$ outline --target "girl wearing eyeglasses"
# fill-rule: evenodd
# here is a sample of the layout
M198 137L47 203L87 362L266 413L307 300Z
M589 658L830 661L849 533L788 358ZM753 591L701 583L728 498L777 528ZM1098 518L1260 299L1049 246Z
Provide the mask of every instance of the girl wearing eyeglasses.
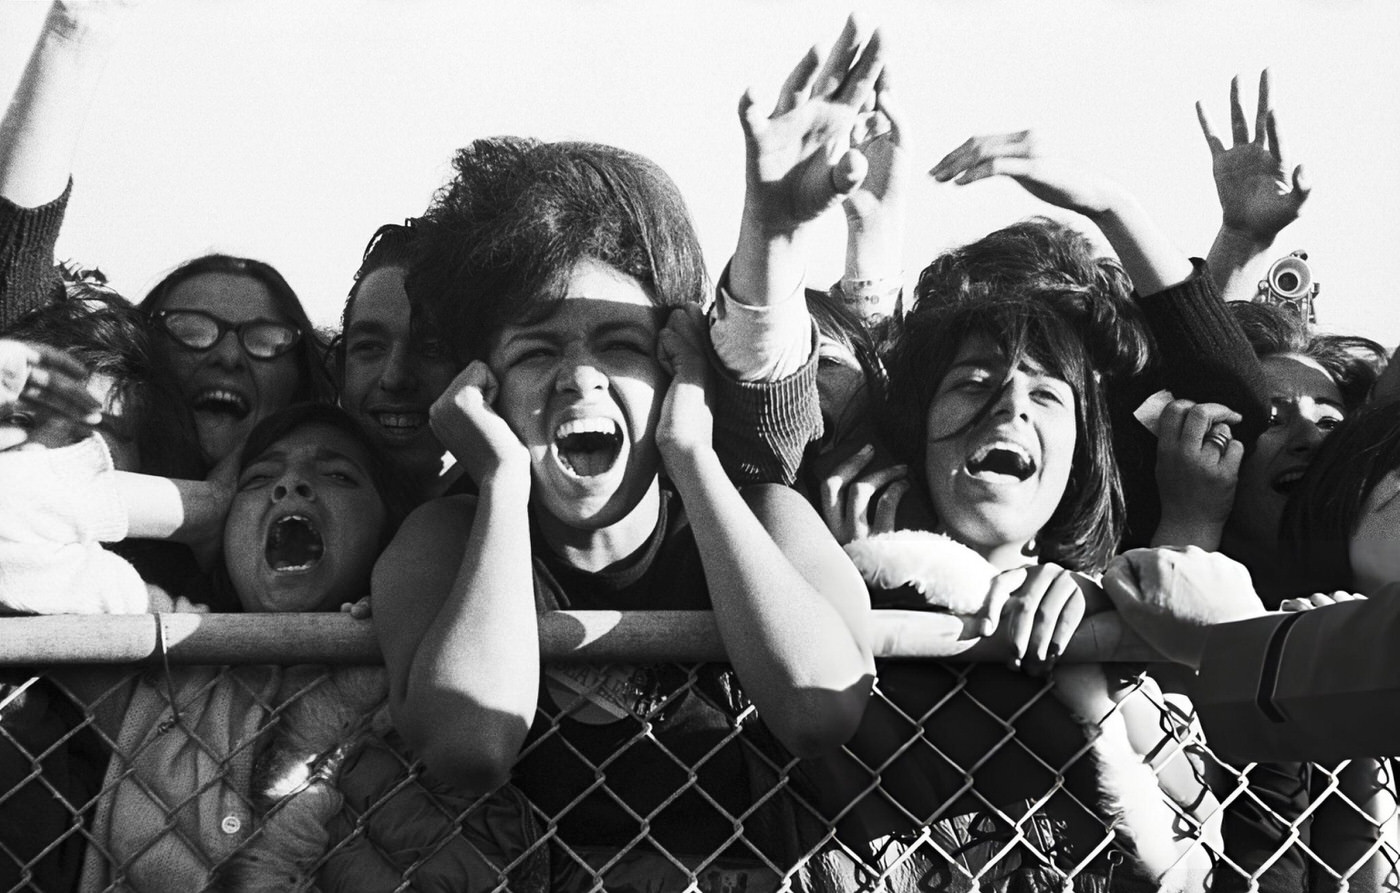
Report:
M169 365L195 421L199 442L206 461L214 465L237 449L257 422L290 403L327 400L331 388L320 359L324 348L294 291L272 266L259 261L213 253L187 262L163 279L139 305L165 337L158 341L158 353Z

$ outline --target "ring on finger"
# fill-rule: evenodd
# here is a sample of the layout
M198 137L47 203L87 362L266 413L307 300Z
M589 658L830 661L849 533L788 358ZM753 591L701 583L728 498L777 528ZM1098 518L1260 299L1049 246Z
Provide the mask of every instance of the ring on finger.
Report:
M1232 439L1230 432L1222 426L1212 430L1207 436L1204 443L1210 443L1217 447L1222 454L1226 452Z

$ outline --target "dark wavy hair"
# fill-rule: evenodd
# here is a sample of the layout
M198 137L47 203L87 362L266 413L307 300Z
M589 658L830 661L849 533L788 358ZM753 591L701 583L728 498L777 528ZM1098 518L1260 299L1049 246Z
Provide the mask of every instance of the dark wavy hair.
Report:
M920 274L915 303L885 361L889 382L882 427L894 452L926 479L924 447L929 406L962 345L970 339L982 340L1006 357L1011 371L1027 358L1070 385L1076 399L1076 441L1069 480L1058 507L1037 538L1041 559L1083 571L1102 569L1115 550L1124 520L1124 497L1114 452L1104 382L1140 372L1149 360L1149 341L1130 300L1131 285L1117 262L1094 256L1089 241L1066 226L1042 218L1013 225L939 257ZM995 396L973 422L980 420L994 406Z
M1377 379L1387 364L1388 353L1382 345L1368 338L1315 332L1299 315L1285 308L1271 304L1237 301L1227 305L1260 359L1285 353L1304 356L1319 364L1338 386L1347 412L1354 411L1366 401Z
M1300 593L1323 592L1353 588L1354 574L1349 555L1349 541L1357 527L1368 496L1383 477L1400 467L1400 402L1387 402L1366 407L1341 423L1322 443L1299 484L1290 495L1280 522L1280 553L1293 561Z
M702 254L688 211L677 187L658 165L639 155L611 146L580 142L543 142L512 136L477 140L455 155L453 180L439 191L422 220L417 256L406 285L416 315L421 306L461 364L485 357L489 344L505 325L539 320L553 312L575 264L593 258L639 280L660 307L703 303L710 294Z
M335 381L339 384L343 375L345 359L345 334L351 325L360 286L365 277L381 268L398 267L407 272L414 256L417 237L416 221L410 217L404 224L386 224L379 227L371 237L363 253L361 264L354 274L353 282L343 307L339 331L327 346L327 356L333 364Z
M155 335L143 314L117 293L94 282L68 283L64 297L28 312L3 333L4 337L37 343L65 351L92 372L112 378L114 395L120 397L139 452L142 472L169 477L203 478L201 455L191 417L167 368L155 361L152 341Z
M334 397L332 383L324 367L325 342L312 323L294 290L274 267L262 261L221 254L209 254L187 261L165 276L148 294L138 307L148 315L164 309L173 291L182 283L198 275L218 273L247 277L261 283L268 291L278 312L302 334L294 350L299 377L298 386L293 396L294 401L329 401Z

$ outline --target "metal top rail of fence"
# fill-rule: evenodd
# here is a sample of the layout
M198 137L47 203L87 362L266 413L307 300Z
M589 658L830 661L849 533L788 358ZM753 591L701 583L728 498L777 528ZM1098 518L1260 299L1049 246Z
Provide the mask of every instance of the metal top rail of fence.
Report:
M877 610L871 623L880 674L860 731L838 754L796 761L771 740L749 705L727 685L723 650L711 616L702 612L551 612L540 617L541 652L548 665L537 718L510 783L486 796L467 796L416 761L391 726L373 624L343 615L215 615L55 616L0 619L0 891L113 890L453 890L796 891L1289 890L1398 889L1394 783L1389 760L1360 760L1338 766L1227 765L1214 758L1171 671L1110 612L1085 621L1053 678L1037 679L1006 669L1001 645L978 641L957 617ZM700 744L673 731L714 719Z

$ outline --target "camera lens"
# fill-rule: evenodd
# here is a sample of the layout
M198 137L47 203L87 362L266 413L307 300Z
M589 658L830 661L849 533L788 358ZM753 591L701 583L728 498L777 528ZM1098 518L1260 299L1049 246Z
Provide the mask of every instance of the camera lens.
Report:
M1293 292L1299 287L1299 278L1297 274L1291 271L1283 271L1278 276L1276 281L1278 290L1285 292Z

